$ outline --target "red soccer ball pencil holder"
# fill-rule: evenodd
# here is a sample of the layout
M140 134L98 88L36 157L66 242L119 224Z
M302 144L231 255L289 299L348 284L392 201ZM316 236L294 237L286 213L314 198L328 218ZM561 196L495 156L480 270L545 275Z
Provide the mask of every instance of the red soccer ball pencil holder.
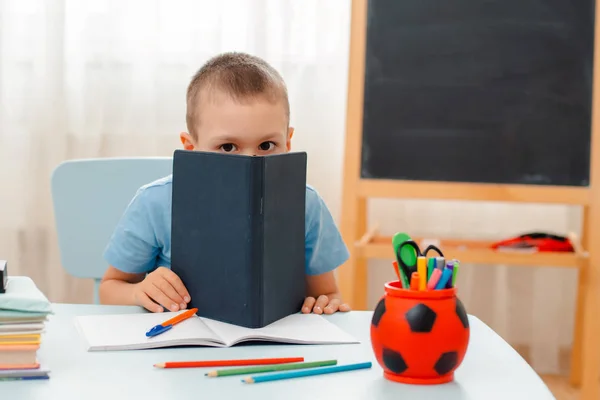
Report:
M446 263L441 251L436 246L429 246L423 255L415 243L406 234L398 234L394 237L397 260L394 264L399 280L386 283L384 287L385 292L377 304L372 318L370 331L372 347L376 358L384 371L384 377L392 381L410 384L440 384L452 381L454 377L454 372L462 363L468 347L470 331L467 313L457 294L455 284L459 266L457 259ZM440 257L426 257L430 250L436 251Z

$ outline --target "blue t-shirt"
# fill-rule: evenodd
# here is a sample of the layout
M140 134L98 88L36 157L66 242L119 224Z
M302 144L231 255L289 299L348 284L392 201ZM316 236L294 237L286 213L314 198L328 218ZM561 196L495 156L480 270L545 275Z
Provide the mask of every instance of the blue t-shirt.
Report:
M148 273L159 267L171 268L171 222L172 174L140 188L126 209L113 234L104 253L104 258L109 264L126 273ZM307 185L306 194L305 235L305 270L307 275L316 275L331 271L346 261L349 256L348 251L328 209L316 190Z

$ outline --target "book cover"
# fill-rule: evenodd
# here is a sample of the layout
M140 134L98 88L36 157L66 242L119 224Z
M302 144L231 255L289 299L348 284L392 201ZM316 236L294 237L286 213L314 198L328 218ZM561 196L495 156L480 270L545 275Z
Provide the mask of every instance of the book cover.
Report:
M173 169L171 269L180 277L190 293L191 299L190 307L196 307L200 316L244 327L259 328L299 311L306 294L305 273L305 210L306 188L306 153L289 153L266 156L249 156L179 150L174 153Z

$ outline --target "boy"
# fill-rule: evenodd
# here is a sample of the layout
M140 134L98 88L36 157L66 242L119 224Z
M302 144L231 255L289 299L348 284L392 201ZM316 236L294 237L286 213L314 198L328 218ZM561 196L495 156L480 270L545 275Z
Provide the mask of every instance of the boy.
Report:
M286 86L278 72L263 60L243 53L225 53L210 60L197 72L188 86L186 123L189 133L180 133L180 139L185 149L251 155L277 154L290 151L293 128L289 127L289 105ZM140 305L153 312L184 310L191 299L184 285L177 275L170 270L171 198L172 177L168 176L140 188L127 208L111 238L104 255L109 265L100 285L100 301L105 304ZM324 202L315 190L308 186L306 190L305 243L307 286L308 295L302 307L303 313L330 314L338 311L349 311L349 306L341 301L333 270L348 259L348 252Z

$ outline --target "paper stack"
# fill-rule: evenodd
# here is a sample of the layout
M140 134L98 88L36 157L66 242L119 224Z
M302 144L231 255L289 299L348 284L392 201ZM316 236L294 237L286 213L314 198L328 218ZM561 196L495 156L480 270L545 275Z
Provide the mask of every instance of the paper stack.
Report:
M0 294L0 380L18 380L47 379L49 371L41 367L37 356L40 346L46 320L51 311L51 304L30 278L26 277L9 277L6 286L6 292Z

